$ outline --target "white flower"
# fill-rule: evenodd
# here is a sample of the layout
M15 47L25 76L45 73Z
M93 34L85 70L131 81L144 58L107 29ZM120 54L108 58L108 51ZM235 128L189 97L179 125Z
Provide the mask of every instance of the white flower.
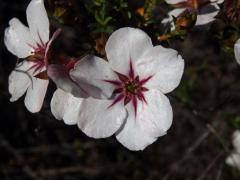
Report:
M47 14L45 9L43 0L32 0L28 6L26 12L29 28L24 25L16 18L11 19L9 23L9 27L5 29L5 34L4 41L6 46L8 50L19 58L25 58L32 57L34 58L28 61L25 60L21 63L17 64L16 68L12 72L9 77L9 91L12 97L11 97L10 101L16 101L27 92L25 99L25 105L30 112L37 112L41 109L47 88L49 81L44 79L36 78L38 74L46 70L46 61L47 51L50 45L49 40L49 22Z
M178 0L165 0L166 2L167 3L172 5L176 7L177 8L173 10L168 13L168 17L162 20L163 25L164 24L166 24L170 23L173 31L174 28L173 17L177 17L183 13L184 13L184 11L188 10L191 12L195 12L198 14L197 15L196 25L204 25L209 23L215 20L215 18L214 18L218 13L220 9L218 4L220 4L224 2L224 0Z
M100 58L92 56L87 56L77 63L74 69L70 72L70 76L73 81L81 85L89 95L100 98L77 98L70 94L59 89L54 94L51 104L51 108L54 115L57 119L62 119L68 124L78 124L78 127L86 134L91 137L98 138L108 137L115 134L118 141L131 150L142 150L147 146L156 141L159 136L164 136L172 123L172 108L167 97L163 94L170 92L177 87L182 77L184 66L184 62L181 56L173 49L167 49L161 46L153 46L150 37L139 29L129 28L121 28L112 34L106 44L106 51L108 62ZM103 98L110 97L110 99Z
M230 166L238 168L240 171L240 131L238 130L236 130L233 134L232 138L232 142L234 149L234 150L226 159L226 163Z
M237 39L239 40L235 43L234 48L235 57L238 63L240 64L240 39Z

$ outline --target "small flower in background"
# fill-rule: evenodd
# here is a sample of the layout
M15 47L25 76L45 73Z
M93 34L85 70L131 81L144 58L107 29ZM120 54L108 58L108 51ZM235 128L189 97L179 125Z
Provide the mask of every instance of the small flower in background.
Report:
M235 57L238 63L240 64L240 39L238 39L234 46L234 51Z
M72 71L70 71L70 77L81 86L92 97L86 98L76 98L71 94L60 89L55 92L51 104L52 112L57 119L63 119L66 124L78 124L78 127L86 134L91 137L98 138L104 138L115 134L118 141L131 150L142 150L147 146L156 141L159 136L164 136L172 123L172 109L168 99L164 94L170 92L177 87L182 77L184 66L184 62L181 56L175 50L164 48L161 46L153 46L150 38L142 30L131 28L121 28L113 33L108 40L106 46L106 52L109 62L94 56L87 56L77 63Z
M24 25L16 18L11 19L9 23L9 27L5 29L5 34L4 41L6 46L8 50L19 58L24 58L24 61L18 63L16 67L12 72L9 77L9 91L12 96L10 101L16 101L27 92L25 98L25 105L29 111L33 113L37 112L41 109L49 81L46 72L46 70L48 51L52 41L58 36L59 32L60 31L56 31L52 37L52 38L49 42L49 22L46 10L45 9L43 0L32 0L28 6L26 12L29 28Z
M240 171L240 131L238 130L236 130L233 134L232 138L232 142L234 149L232 153L226 158L226 164L228 164L228 165L239 169Z
M215 18L214 18L218 13L220 9L218 4L223 3L224 0L177 0L165 0L166 2L167 3L172 5L172 6L176 8L168 13L168 18L163 19L162 22L164 24L171 24L171 29L174 30L175 28L174 20L173 17L177 18L180 17L184 16L185 13L186 15L186 11L187 11L193 14L197 14L196 22L195 25L204 25L209 23L215 20Z

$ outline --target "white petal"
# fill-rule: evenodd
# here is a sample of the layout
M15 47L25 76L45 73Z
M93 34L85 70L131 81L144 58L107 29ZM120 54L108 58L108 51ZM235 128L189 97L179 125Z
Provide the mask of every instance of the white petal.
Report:
M215 3L220 4L224 2L224 0L209 0L213 3Z
M239 40L235 43L234 47L234 51L235 57L238 63L240 64L240 39L237 39Z
M33 49L29 46L31 45L35 45L35 44L28 28L21 23L18 19L14 18L9 21L9 27L5 29L4 42L8 50L15 55L20 58L24 58L30 55L32 50Z
M27 71L30 67L30 63L25 61L23 62L18 64L14 70L11 73L9 77L9 91L12 97L11 97L10 101L12 102L17 100L22 96L23 96L27 89L31 84L31 73L30 75Z
M70 75L72 79L80 85L89 94L93 97L102 99L103 98L107 98L111 97L115 87L109 83L108 83L103 80L112 80L117 79L116 76L113 71L109 66L109 63L102 59L95 56L90 56L90 55L85 57L76 63L75 68L70 71Z
M54 81L58 88L59 88L65 91L66 92L70 93L76 97L88 97L87 91L86 93L77 83L76 83L71 79L69 73L63 66L54 64L52 64L48 66L48 70L47 72L49 77Z
M29 111L33 113L38 112L40 111L44 100L48 85L49 81L47 80L43 80L38 78L32 77L32 83L29 87L27 91L27 93L25 97L25 105Z
M127 112L123 104L124 103L119 102L114 105L110 107L109 106L111 105L112 101L108 100L102 100L90 98L83 100L82 105L80 109L79 116L78 126L87 136L95 138L103 138L108 137L114 134L121 126L125 120L127 116Z
M238 168L240 171L240 154L238 153L232 153L231 155L226 158L226 164L228 164L230 166Z
M146 33L139 29L132 28L126 27L127 28L122 28L114 32L110 37L107 42L106 47L106 53L111 67L116 71L123 74L127 74L129 70L129 64L130 58L132 61L134 66L134 62L136 62L141 55L145 53L148 49L152 47L152 43L150 38Z
M215 20L214 16L215 17L218 14L219 10L219 6L215 3L213 3L208 5L201 8L201 9L198 15L197 14L197 18L196 25L204 25L209 23Z
M71 125L77 124L78 119L78 113L80 110L83 98L77 98L70 94L60 89L57 89L54 93L51 102L51 111L53 115L54 115L56 119L61 120L63 119L66 125Z
M164 19L163 19L161 23L165 25L168 25L169 24L171 28L172 31L173 29L174 31L175 27L173 20L173 17L178 17L182 12L186 10L186 8L179 8L175 9L171 11L168 13L168 17Z
M167 2L165 3L171 4L175 4L183 2L186 2L188 0L164 0Z
M180 82L183 73L184 67L184 62L182 58L175 50L167 48L165 48L159 45L160 46L156 46L146 53L141 59L137 65L136 69L139 75L141 80L150 76L154 76L144 85L150 89L159 89L162 93L166 93L170 92L178 86Z
M240 130L236 130L233 134L232 141L234 148L235 151L239 153L240 153Z
M42 40L44 44L45 43L48 42L49 38L49 22L46 10L44 5L44 1L42 0L32 0L28 6L26 12L27 16L27 20L29 25L30 30L36 42L41 43Z
M171 106L167 97L157 90L150 90L145 93L145 97L147 102L147 104L138 101L137 114L135 118L133 105L129 103L127 106L128 112L128 117L122 129L118 132L116 136L119 142L123 144L126 147L131 150L142 150L155 141L156 141L159 136L165 135L167 130L168 130L172 123L172 110Z

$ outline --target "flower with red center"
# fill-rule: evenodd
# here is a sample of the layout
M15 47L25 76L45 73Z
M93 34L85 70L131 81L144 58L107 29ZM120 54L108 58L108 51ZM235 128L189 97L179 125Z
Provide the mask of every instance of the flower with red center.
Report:
M70 120L74 121L83 132L87 135L94 138L103 138L111 136L115 134L118 141L131 150L142 150L147 146L157 140L158 137L165 135L172 123L172 109L168 99L164 94L170 92L177 87L182 77L184 66L184 62L181 56L175 50L165 48L159 45L154 47L149 36L141 30L132 28L121 28L113 33L108 40L105 48L108 61L102 59L94 56L87 56L76 63L74 69L70 71L69 75L73 81L81 86L90 96L89 98L78 98L70 93L59 89L54 93L51 103L51 108L54 115L57 119L63 119L66 123Z
M198 14L197 15L197 19L195 25L204 25L209 23L215 20L215 18L214 18L218 13L220 9L218 4L223 3L224 0L165 0L166 2L167 3L172 5L176 8L175 9L169 12L167 18L163 19L162 23L165 24L171 24L171 28L174 29L175 29L173 20L173 16L177 18L185 14L186 11L194 13Z
M46 76L46 70L48 50L51 43L56 37L59 33L59 30L53 35L51 40L49 42L49 22L46 10L45 9L43 0L32 0L28 6L26 12L29 28L24 25L16 18L11 19L9 23L9 27L5 31L4 41L6 46L8 50L19 58L23 58L25 60L17 64L15 69L12 72L9 77L9 91L12 97L11 97L10 101L16 101L27 92L25 98L25 105L30 112L37 112L41 109L47 88L49 82Z

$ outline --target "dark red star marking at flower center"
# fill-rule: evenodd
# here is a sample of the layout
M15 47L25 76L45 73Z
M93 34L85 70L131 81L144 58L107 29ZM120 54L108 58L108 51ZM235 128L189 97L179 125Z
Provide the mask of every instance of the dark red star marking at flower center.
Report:
M140 80L139 76L135 74L135 72L133 68L131 60L130 59L129 67L129 71L128 75L125 75L118 72L114 71L118 77L118 80L104 80L104 81L114 85L116 87L113 93L115 98L109 108L116 104L117 103L123 100L124 101L124 105L126 105L130 102L132 102L134 109L135 115L135 117L137 113L138 101L141 101L147 104L144 94L144 93L149 90L145 87L143 86L153 77L152 75L147 77Z

